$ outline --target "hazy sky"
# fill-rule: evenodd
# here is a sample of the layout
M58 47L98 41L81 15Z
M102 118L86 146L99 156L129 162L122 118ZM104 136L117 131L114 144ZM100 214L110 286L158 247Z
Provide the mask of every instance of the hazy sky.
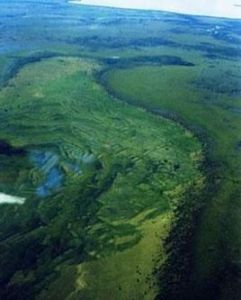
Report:
M80 1L69 1L73 3L81 2L82 4L110 6L115 7L128 8L151 9L162 10L193 14L215 16L237 18L241 18L241 0L84 0Z

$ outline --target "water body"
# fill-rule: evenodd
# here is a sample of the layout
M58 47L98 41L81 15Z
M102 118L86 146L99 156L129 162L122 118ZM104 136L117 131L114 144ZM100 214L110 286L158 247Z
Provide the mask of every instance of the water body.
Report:
M47 173L44 182L40 185L38 186L36 192L38 196L42 197L46 197L50 195L54 192L60 189L62 185L62 182L64 177L62 173L59 168L55 167L54 167Z
M49 196L60 189L63 183L65 175L61 169L60 164L60 157L55 153L51 151L47 150L31 150L30 153L30 160L43 176L42 182L38 185L36 189L36 193L38 197L45 197ZM81 169L86 167L94 162L95 158L93 154L86 152L84 153L80 153L75 159L71 161L68 158L67 161L62 159L62 163L64 162L68 167L69 170L81 176L82 173Z
M181 0L162 0L164 1L156 0L148 0L150 1L142 0L84 0L80 1L76 0L77 1L68 1L72 4L77 4L92 5L113 7L124 8L136 9L159 10L173 12L188 14L197 15L210 16L230 18L236 18L241 19L241 8L240 10L241 3L235 3L229 0L216 0L212 1L206 0L199 0L195 1L187 0L179 1Z
M43 180L36 189L36 192L37 196L42 197L46 197L57 191L61 188L64 179L64 175L59 166L59 159L58 155L50 151L38 150L34 150L30 152L30 159L33 164L39 169L43 176Z

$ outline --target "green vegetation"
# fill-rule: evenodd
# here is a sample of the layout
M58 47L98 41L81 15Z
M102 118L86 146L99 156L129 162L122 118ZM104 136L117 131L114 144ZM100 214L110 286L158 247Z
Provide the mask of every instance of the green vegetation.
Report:
M139 299L152 300L156 298L164 300L240 300L240 260L241 254L240 215L241 112L240 91L240 60L241 54L240 21L190 16L150 11L123 10L72 5L64 0L42 1L12 0L0 0L1 35L0 68L0 217L0 298L5 300L57 300L110 300Z
M88 276L94 276L83 290L68 286L59 299L64 299L70 290L83 299L93 299L93 293L100 293L99 299L105 299L106 293L96 286L101 276L103 281L108 279L103 275L96 273L102 264L101 259L110 261L105 266L106 276L118 277L110 293L116 293L116 299L137 293L146 294L146 299L152 299L157 291L156 285L149 289L141 290L148 274L151 282L155 280L152 273L156 267L149 261L163 255L159 248L161 232L164 238L168 231L161 228L164 221L169 225L171 214L176 204L185 194L188 188L199 182L202 189L202 176L198 168L202 158L199 142L192 134L178 125L159 117L155 117L141 109L124 104L109 96L94 80L94 73L100 71L100 65L93 61L85 59L61 57L58 57L27 65L9 83L1 92L0 99L2 110L1 117L7 120L1 124L0 140L8 141L1 155L1 160L6 166L2 173L1 185L5 194L10 192L27 198L26 203L21 206L1 205L1 237L4 247L1 269L1 280L12 288L2 292L4 296L19 297L19 288L25 287L20 299L25 299L33 293L44 299L56 299L56 295L46 291L49 284L54 287L58 281L65 280L66 276L72 276L72 281L78 281L78 269L83 267ZM132 268L139 268L145 271L139 280L133 272L121 272L119 267L114 274L113 267L120 262ZM151 230L155 230L155 236L150 240ZM117 289L119 279L124 288ZM67 275L68 268L73 269L77 270ZM53 177L60 180L52 185Z
M165 67L151 66L133 67L129 69L117 69L106 72L102 77L102 82L107 85L107 89L126 101L143 107L158 114L165 115L178 120L190 128L207 144L207 134L210 141L207 145L209 158L216 163L216 171L213 165L214 181L209 180L210 187L204 197L208 201L208 206L197 227L194 239L190 246L194 253L191 286L196 288L197 297L201 292L199 288L213 276L217 277L209 282L213 289L213 296L217 295L219 282L218 273L229 267L230 261L237 266L240 255L239 251L241 244L239 229L240 219L237 207L240 200L240 168L236 168L241 162L241 157L238 145L241 138L241 124L238 109L240 102L239 90L237 80L239 74L236 63L229 61L224 62L220 65L213 63L205 67L197 60L194 67L177 66ZM229 270L225 279L229 282L235 276L234 270ZM210 287L207 283L206 297L210 297ZM187 274L185 270L181 278L182 282ZM231 284L228 294L235 293L230 290L234 288ZM191 290L191 299L196 291ZM230 111L230 107L236 107L236 114L234 109ZM175 283L179 287L183 285L179 282ZM184 259L181 255L177 260ZM168 274L173 273L168 268ZM181 208L180 215L184 214ZM179 233L181 227L179 223ZM218 191L214 192L218 187Z

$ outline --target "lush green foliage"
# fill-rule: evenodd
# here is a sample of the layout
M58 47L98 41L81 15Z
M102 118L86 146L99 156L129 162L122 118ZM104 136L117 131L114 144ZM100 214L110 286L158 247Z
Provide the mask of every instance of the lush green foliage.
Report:
M26 199L25 204L0 204L0 299L121 299L154 299L158 293L163 299L240 299L240 252L241 246L240 223L240 151L241 145L240 104L240 21L189 16L166 13L97 8L72 5L63 0L48 1L0 0L1 35L0 72L0 119L0 193L19 196Z
M214 272L218 279L211 281L207 288L205 297L210 297L211 290L213 298L218 294L219 278L217 274L230 267L231 261L238 269L237 262L241 245L240 235L238 231L239 223L239 217L237 209L240 198L240 168L236 168L241 162L241 158L239 146L241 127L239 107L241 103L239 86L240 80L239 63L231 61L216 62L210 61L200 65L201 57L191 61L196 65L191 67L181 66L142 66L123 69L110 70L102 76L102 82L107 85L108 90L126 101L143 107L158 114L163 114L180 121L194 131L208 147L208 158L215 162L216 167L212 166L215 173L216 181L209 179L211 185L204 197L210 201L198 228L195 245L191 244L195 249L193 277L198 296L204 284ZM233 282L234 270L229 271L225 280ZM191 300L195 292L190 289ZM230 296L233 290L226 293ZM218 191L213 194L217 187ZM179 212L182 214L183 207ZM167 272L172 273L169 269Z
M42 276L53 276L55 267L61 262L66 261L77 264L83 261L128 248L136 244L142 237L141 223L153 216L161 215L170 210L184 193L200 176L196 163L200 150L200 145L194 137L179 126L160 118L154 117L143 110L123 104L108 95L93 79L93 72L97 72L100 67L95 62L84 59L57 57L28 65L3 89L0 98L3 111L2 116L6 121L1 124L1 138L14 146L6 146L1 158L6 167L2 172L2 190L7 193L16 193L28 199L23 206L2 205L0 209L2 214L1 223L2 228L1 237L4 241L4 250L2 254L1 277L3 282L10 284L11 292L7 289L7 294L18 297L19 288L25 284L25 292L21 296L24 300L32 293L33 285L38 292L46 282ZM130 221L142 212L146 212L145 218L137 223ZM61 182L52 186L52 177L59 178ZM17 155L15 149L22 149Z

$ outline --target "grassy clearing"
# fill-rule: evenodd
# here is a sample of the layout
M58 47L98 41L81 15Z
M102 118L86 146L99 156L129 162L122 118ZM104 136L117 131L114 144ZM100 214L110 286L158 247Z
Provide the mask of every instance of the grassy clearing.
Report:
M48 290L44 291L37 299L46 299L51 300L56 299L57 294L59 299L101 299L153 299L157 296L159 289L159 283L155 275L162 261L165 257L163 256L164 250L161 242L165 237L169 231L171 219L170 213L141 223L148 211L139 215L131 221L134 224L138 225L142 231L143 238L137 244L130 248L120 252L112 252L112 254L87 262L74 266L62 266L59 278L48 287ZM73 287L70 294L68 290L70 285L65 283L71 280ZM63 286L67 288L59 290L59 286Z

